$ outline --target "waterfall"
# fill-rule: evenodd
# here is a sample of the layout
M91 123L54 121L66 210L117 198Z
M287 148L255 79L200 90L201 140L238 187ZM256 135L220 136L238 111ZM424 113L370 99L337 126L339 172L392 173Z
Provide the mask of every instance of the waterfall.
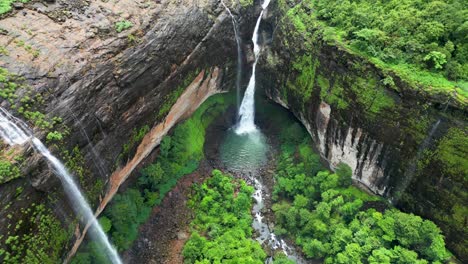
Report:
M242 58L241 39L239 33L237 21L236 20L230 9L225 5L223 1L221 1L222 5L223 5L230 16L232 21L236 41L237 49L237 64L236 81L236 85L237 105L237 109L239 109L240 105L240 90L242 74Z
M417 170L417 163L421 158L424 152L424 150L428 148L431 142L433 137L439 126L441 122L440 117L433 125L427 136L419 146L417 150L415 158L411 160L406 170L406 174L404 178L401 182L399 187L396 192L395 197L391 198L390 201L392 203L396 202L399 198L399 195L406 190L406 189L411 182Z
M257 130L254 122L255 108L255 104L254 100L255 90L256 81L255 80L256 66L259 58L260 50L260 46L258 42L258 32L260 23L264 12L268 6L271 0L265 0L262 4L262 10L257 20L254 31L252 39L254 46L254 52L255 60L252 69L252 74L250 79L242 101L241 105L239 109L239 117L240 119L236 129L236 134L244 134L253 132Z
M16 118L0 107L0 135L7 144L12 145L20 145L29 141L40 154L47 159L53 168L56 175L58 175L64 188L65 193L68 197L74 210L77 215L82 216L82 221L85 225L90 223L95 235L95 239L102 243L105 247L107 252L106 252L112 263L117 264L122 264L117 252L110 243L106 235L99 224L89 205L77 186L72 177L63 164L54 156L50 152L40 140L33 135L24 122Z

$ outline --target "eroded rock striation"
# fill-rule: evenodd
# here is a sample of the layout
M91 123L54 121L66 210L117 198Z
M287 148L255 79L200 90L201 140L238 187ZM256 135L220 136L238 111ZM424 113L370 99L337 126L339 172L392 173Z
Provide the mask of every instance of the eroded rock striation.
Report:
M467 172L466 163L467 153L454 142L467 140L466 123L466 105L453 97L430 92L432 87L419 87L404 80L394 72L382 69L370 62L366 58L353 53L338 44L325 41L320 27L308 28L306 33L298 29L288 11L292 6L281 2L272 4L269 25L264 26L264 43L268 43L259 74L261 83L270 98L291 110L305 126L314 140L315 147L332 168L345 161L353 170L353 179L377 194L385 197L404 210L418 214L433 220L441 227L448 238L448 245L463 258L466 233L463 221L459 221L459 207L467 201L463 193L467 186L463 178Z
M78 1L32 2L1 20L0 46L4 52L0 53L0 67L21 78L22 86L15 91L19 101L25 94L26 89L40 95L43 102L38 109L48 117L59 117L67 133L54 150L61 153L68 163L77 148L85 173L75 176L89 178L90 186L82 185L84 191L93 190L93 183L104 182L99 187L97 200L90 202L99 204L96 215L100 213L138 163L158 145L161 138L179 121L191 114L207 97L224 89L223 84L233 82L236 49L234 35L225 33L233 31L231 19L220 2L216 1ZM66 210L66 200L60 194L59 184L45 164L34 157L29 158L33 150L29 149L24 155L27 159L21 167L26 176L0 185L1 206L6 207L0 214L1 221L0 234L8 234L10 226L25 217L18 210L34 204L46 203L56 210L55 214L65 226L73 222L73 215ZM132 132L146 126L151 128L139 147L131 150L124 158L120 157L124 145L132 138ZM70 247L74 253L84 236L83 228L65 227L73 231L75 244L57 249L59 255L64 258ZM19 116L18 111L9 100L1 100L0 104ZM48 130L36 127L35 133L44 137ZM44 193L59 193L51 200ZM18 235L29 230L15 230ZM15 196L18 187L25 189ZM0 241L0 245L4 246L5 236ZM66 164L73 167L75 162Z

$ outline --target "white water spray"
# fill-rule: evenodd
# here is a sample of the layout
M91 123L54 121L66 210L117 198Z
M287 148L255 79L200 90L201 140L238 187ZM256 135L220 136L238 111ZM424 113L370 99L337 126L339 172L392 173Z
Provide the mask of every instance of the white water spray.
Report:
M258 43L258 32L261 20L264 12L268 6L271 0L265 0L262 5L262 10L257 20L252 39L254 46L254 50L255 60L252 69L252 74L250 79L241 104L239 111L239 115L240 119L236 129L236 134L245 134L253 132L257 130L254 122L255 110L255 104L254 99L256 82L255 78L256 68L260 53L260 46Z
M45 157L53 167L54 171L59 177L65 190L65 192L69 198L73 208L76 214L82 216L82 221L85 225L89 223L93 229L95 237L105 248L107 254L113 264L120 264L122 263L115 248L111 245L106 235L99 224L89 205L77 186L72 177L63 164L54 156L50 152L40 140L33 135L24 122L16 118L4 109L0 107L0 135L7 144L12 145L20 145L30 141L35 149Z

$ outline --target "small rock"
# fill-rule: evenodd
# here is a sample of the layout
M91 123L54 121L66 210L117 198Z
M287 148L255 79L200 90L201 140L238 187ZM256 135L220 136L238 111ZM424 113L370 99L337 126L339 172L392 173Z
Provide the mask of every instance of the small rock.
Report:
M188 234L182 231L180 232L178 232L177 235L177 239L180 240L184 240L188 238Z
M20 9L24 8L24 4L20 2L15 2L12 4L14 8L19 9Z

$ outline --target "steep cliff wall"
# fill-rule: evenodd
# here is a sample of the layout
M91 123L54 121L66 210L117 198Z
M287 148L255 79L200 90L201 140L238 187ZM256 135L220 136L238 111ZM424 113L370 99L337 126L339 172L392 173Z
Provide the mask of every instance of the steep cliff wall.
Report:
M271 6L270 24L264 26L264 43L271 42L260 65L260 82L272 99L290 109L304 124L314 140L316 148L332 168L342 161L352 166L354 179L375 193L384 196L403 209L432 219L440 225L448 239L448 244L462 259L466 258L466 230L467 220L466 216L467 158L466 104L445 95L430 93L430 87L419 87L409 83L390 70L383 69L336 43L324 40L324 34L318 24L308 23L293 15L285 1L279 1ZM299 30L298 25L308 25Z
M232 29L232 21L219 1L124 1L57 1L53 3L33 1L0 21L0 104L17 116L26 120L57 154L63 159L79 181L91 203L95 206L100 202L99 213L125 179L130 169L159 143L158 139L178 121L194 110L206 97L227 87L233 80L234 59L236 55L235 41ZM32 149L10 149L0 146L0 161L6 159L21 170L17 178L0 183L0 260L6 260L6 251L24 261L26 249L44 253L25 256L44 261L43 257L54 262L64 257L73 242L72 234L81 241L83 232L75 227L76 219L68 208L58 181L40 158L34 155ZM148 132L151 143L137 152L139 141ZM176 106L172 107L187 88L191 95ZM54 229L42 228L42 216L53 224ZM249 9L243 9L245 26L249 26ZM190 85L194 79L198 86ZM212 69L205 74L204 69Z

